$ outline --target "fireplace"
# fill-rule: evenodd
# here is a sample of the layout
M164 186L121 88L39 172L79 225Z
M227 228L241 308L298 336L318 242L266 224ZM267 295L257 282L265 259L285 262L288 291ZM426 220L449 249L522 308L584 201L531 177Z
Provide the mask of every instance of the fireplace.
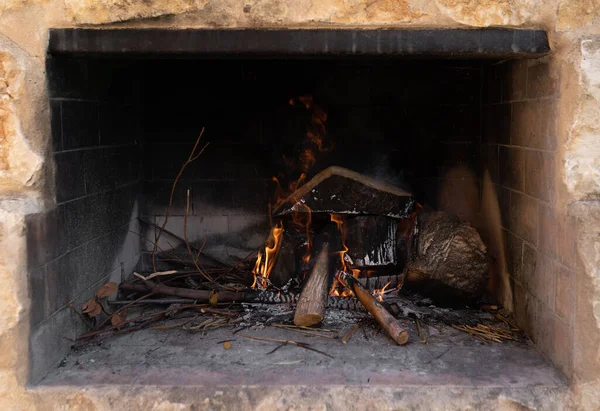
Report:
M547 405L543 391L560 396L573 372L574 272L576 264L575 223L555 211L559 80L543 30L299 30L295 31L173 30L62 30L51 32L46 68L50 107L56 206L47 212L31 215L27 221L29 284L31 296L30 382L44 386L115 383L161 384L164 375L181 385L213 386L342 384L480 386L487 390L506 386L508 396L534 407ZM306 173L304 182L331 166L342 167L409 192L420 206L450 213L476 227L487 246L491 267L506 272L507 288L488 296L487 305L504 305L531 341L499 349L455 331L447 337L432 325L428 344L412 331L406 353L369 327L342 356L345 365L368 350L381 351L370 365L364 358L352 367L287 349L265 357L266 346L219 332L200 343L178 330L170 333L147 329L133 334L130 341L98 348L78 348L70 354L74 340L89 331L90 320L80 309L107 282L123 283L132 279L133 271L145 274L173 269L172 261L155 261L153 243L162 227L170 233L161 235L155 248L182 256L188 252L182 237L216 261L233 267L263 246L273 225L269 215L278 186L289 187ZM183 171L172 193L173 182L201 132L202 154ZM494 189L493 203L483 202L485 187ZM476 366L487 358L494 371L483 372ZM497 210L494 226L477 224L490 219L491 210ZM330 345L315 343L319 350L331 353ZM206 355L208 366L192 362ZM264 336L282 338L268 329ZM222 340L234 346L224 350Z

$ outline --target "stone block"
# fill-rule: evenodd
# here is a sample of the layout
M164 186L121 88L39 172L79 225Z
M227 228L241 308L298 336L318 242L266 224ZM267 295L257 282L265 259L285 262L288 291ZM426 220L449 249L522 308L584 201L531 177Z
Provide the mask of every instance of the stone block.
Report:
M551 359L554 359L556 355L555 338L556 330L556 322L559 321L552 310L540 303L538 309L536 319L536 326L534 331L535 335L534 342L535 340L536 345L541 352Z
M510 135L510 141L512 145L533 148L541 148L542 144L541 131L540 102L534 101L526 101L512 103Z
M523 248L522 263L521 280L520 280L522 284L530 293L534 294L531 284L534 280L536 275L538 260L539 255L536 249L529 244L524 242Z
M187 227L187 238L190 243L198 242L203 243L205 240L209 246L213 246L222 243L224 238L228 234L229 216L215 215L213 216L189 216L186 223L184 217L180 216L169 217L167 224L165 228L179 236L184 238L184 227ZM180 242L165 234L160 237L158 244L159 249L168 250L181 244ZM155 217L155 223L161 227L165 217ZM154 236L154 233L150 235Z
M70 150L80 148L91 147L99 145L98 103L94 101L72 100L64 100L62 103L62 128L63 150Z
M82 197L86 194L84 167L84 151L72 151L55 153L54 158L56 166L55 180L56 190L56 202L60 203Z
M550 258L536 251L536 260L535 269L531 278L528 280L526 285L531 293L541 302L544 308L554 312L555 304L555 299L557 268L555 262ZM524 257L524 265L525 263L525 255Z
M495 143L507 145L510 144L511 118L512 105L508 103L504 104L484 105L483 110L483 138L485 142L490 143L497 142Z
M557 94L559 89L559 82L558 73L552 69L546 58L542 59L534 60L522 60L529 66L527 69L527 98L532 99L551 96Z
M525 150L515 147L499 146L499 158L498 162L499 166L499 178L500 184L508 188L515 190L523 191L524 187L524 180L526 161Z
M45 286L46 288L45 280L46 282L45 270L45 266L43 266L29 273L29 297L31 301L30 312L30 326L34 327L46 317L47 313L47 300Z
M509 220L509 230L529 242L535 245L537 244L538 234L538 215L539 211L538 200L516 192L511 192Z
M574 272L567 268L561 265L558 265L556 275L555 307L556 314L560 318L568 325L572 325L574 320L574 308L576 291L575 276Z
M561 262L570 268L575 270L579 268L578 245L579 240L577 235L578 231L578 222L576 218L563 215L559 219L559 229L557 239L557 250L558 256Z
M130 105L114 103L103 103L99 103L99 117L100 121L99 130L100 145L104 146L136 144L141 137L141 114L139 109Z
M36 326L32 328L29 340L30 368L29 382L34 383L38 382L53 367L57 365L60 361L70 350L72 344L68 339L74 340L84 329L82 325L82 321L72 309L65 308Z
M537 343L537 329L540 324L537 321L537 312L539 303L519 282L515 281L513 286L514 304L514 310L515 318L519 327L524 330L533 341Z
M136 145L129 145L116 147L87 150L83 151L84 172L85 178L86 194L94 194L103 191L116 188L136 181L141 178L141 148Z
M538 105L540 112L541 121L540 138L537 148L550 151L556 150L558 137L558 103L557 99L545 99L539 101Z
M46 69L48 88L49 94L51 98L90 98L91 96L88 78L88 64L89 60L84 58L74 58L70 56L49 56L46 60Z
M483 101L485 105L502 103L502 91L503 85L502 81L504 77L505 68L503 64L492 64L488 65L484 65L484 75L485 85L483 89Z
M524 100L526 96L528 78L527 77L528 71L527 60L516 60L506 64L506 69L505 78L503 79L502 102L511 102Z
M33 270L39 267L69 250L68 247L64 223L64 206L57 206L57 207L44 213L31 214L26 217L26 229L28 269Z
M252 214L263 214L268 215L268 210L269 204L275 202L274 195L274 191L270 191L271 185L269 184L272 180L261 179L257 180L235 180L232 185L233 195L234 213L243 215Z
M131 184L113 191L109 191L85 197L65 204L64 209L65 223L64 227L68 241L68 248L71 249L88 241L110 232L115 229L124 225L137 216L136 202L139 185Z
M554 331L553 352L552 359L553 363L558 366L560 370L564 373L567 378L571 379L573 376L574 360L574 356L573 352L574 348L574 330L569 324L559 319L555 319Z
M524 192L543 201L552 201L555 195L555 186L554 182L555 178L555 157L554 153L544 152L533 150L525 150L525 155Z
M503 230L505 241L505 246L506 252L505 254L507 262L507 270L512 277L519 281L523 281L523 250L524 244L522 239L507 231Z
M539 250L548 255L553 256L557 256L558 239L560 228L560 223L554 209L544 205L540 205L539 212Z

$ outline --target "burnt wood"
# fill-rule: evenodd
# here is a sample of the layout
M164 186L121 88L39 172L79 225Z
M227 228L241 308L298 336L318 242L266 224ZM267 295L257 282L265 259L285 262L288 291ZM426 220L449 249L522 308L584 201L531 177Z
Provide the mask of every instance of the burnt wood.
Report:
M209 57L237 56L254 57L368 56L372 57L409 56L426 56L450 58L506 58L539 56L551 52L545 30L526 30L489 28L475 29L266 29L148 29L136 28L118 29L62 28L50 30L48 52L52 54L66 53L161 55L193 55Z
M413 195L397 187L382 182L345 168L334 166L322 171L293 193L273 210L273 215L277 216L288 215L298 212L353 215L378 215L396 218L407 218L414 204Z

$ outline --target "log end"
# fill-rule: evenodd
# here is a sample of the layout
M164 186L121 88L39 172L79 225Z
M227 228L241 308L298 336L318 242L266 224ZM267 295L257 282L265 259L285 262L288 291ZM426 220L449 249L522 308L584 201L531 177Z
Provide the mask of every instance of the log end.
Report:
M319 314L314 313L312 314L304 314L296 315L294 318L294 324L297 326L311 326L316 325L322 322L323 320L323 316Z
M403 331L396 335L394 339L397 345L403 345L407 342L409 337L408 332L403 330Z

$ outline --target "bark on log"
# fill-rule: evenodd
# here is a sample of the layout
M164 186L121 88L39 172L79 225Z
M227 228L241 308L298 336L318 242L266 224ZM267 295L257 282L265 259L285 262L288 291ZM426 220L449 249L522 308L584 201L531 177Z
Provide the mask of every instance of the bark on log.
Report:
M489 276L489 264L486 247L475 229L466 222L461 222L457 216L443 212L422 212L418 217L416 229L414 236L416 242L413 253L407 265L404 285L434 299L440 303L453 305L460 304L469 304L482 295L486 288Z
M390 313L372 296L370 292L363 288L361 284L351 275L340 270L337 275L338 280L352 291L366 309L386 331L395 342L399 345L405 344L408 340L408 333Z
M323 242L320 249L314 266L304 286L299 299L295 313L294 322L295 326L311 326L323 322L324 312L327 304L330 267L329 260L329 243Z

